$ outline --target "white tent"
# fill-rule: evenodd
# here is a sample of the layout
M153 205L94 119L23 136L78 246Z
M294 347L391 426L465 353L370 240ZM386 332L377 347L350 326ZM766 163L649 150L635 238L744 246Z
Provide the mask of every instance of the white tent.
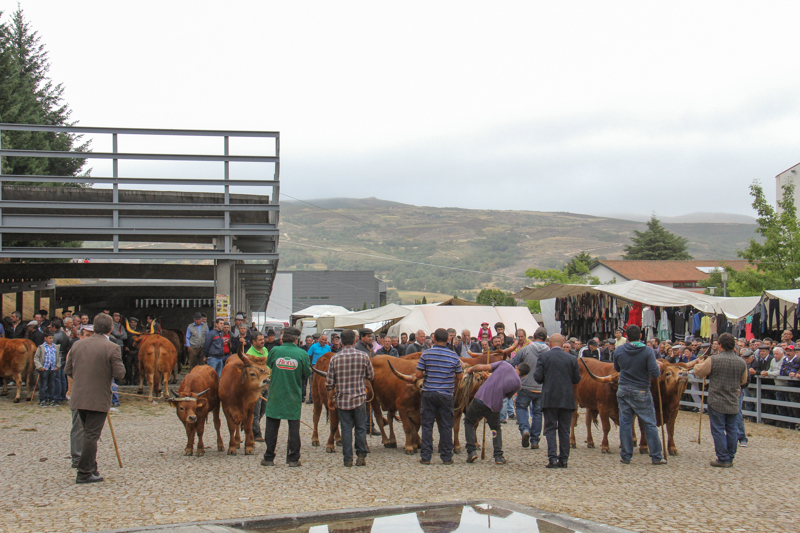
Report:
M314 305L293 313L292 314L292 319L295 320L299 318L309 317L332 316L351 313L351 311L341 306L331 305Z
M385 323L403 318L412 312L409 308L392 303L378 308L345 314L335 316L334 328L354 328L363 326L367 324Z
M389 328L389 334L398 336L402 333L411 333L422 329L427 335L439 328L454 328L460 334L463 329L468 329L473 335L477 334L482 322L487 322L493 327L496 322L503 322L509 334L513 334L515 326L526 330L527 335L532 335L539 325L532 315L527 307L457 306L423 306L416 308L399 322Z

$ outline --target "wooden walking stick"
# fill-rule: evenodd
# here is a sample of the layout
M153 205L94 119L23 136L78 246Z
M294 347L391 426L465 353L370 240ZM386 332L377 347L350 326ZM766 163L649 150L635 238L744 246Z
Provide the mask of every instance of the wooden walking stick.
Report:
M34 394L35 394L37 386L38 386L39 378L41 374L40 372L37 372L37 375L35 384L32 390L31 391L31 395L29 400L28 401L32 402ZM18 385L18 386L21 390L22 383L21 385L21 381ZM41 399L41 392L40 394L40 401Z
M705 388L706 382L706 378L704 377L702 382L700 408L699 415L700 413L699 422L698 435L697 442L699 446L701 443L702 419L704 404ZM705 359L710 355L711 351L711 345L710 343L703 357Z
M113 442L120 469L123 467L118 447L117 440L116 441L113 425L111 420L110 413L107 413L107 418L111 432Z
M657 381L657 388L659 407L659 413L661 420L661 427L662 449L662 456L666 461L667 451L665 435L665 429L666 421L664 415L660 383L661 382Z

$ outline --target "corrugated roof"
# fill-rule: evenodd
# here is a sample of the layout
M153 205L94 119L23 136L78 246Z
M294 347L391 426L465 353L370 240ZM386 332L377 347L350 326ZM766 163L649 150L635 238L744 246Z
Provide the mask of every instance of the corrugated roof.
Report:
M676 282L697 281L706 280L710 276L697 268L700 267L720 267L724 265L732 267L735 271L742 271L749 267L754 267L751 263L745 260L676 260L656 261L634 260L598 260L595 264L601 264L629 280L637 280L649 282Z

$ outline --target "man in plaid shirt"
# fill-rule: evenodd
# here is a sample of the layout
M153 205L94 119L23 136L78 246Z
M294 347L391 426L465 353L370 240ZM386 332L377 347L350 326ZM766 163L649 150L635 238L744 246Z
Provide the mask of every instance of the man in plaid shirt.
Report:
M355 428L355 444L357 456L356 466L365 466L367 450L366 431L367 424L366 415L366 401L367 395L365 380L374 380L374 370L369 355L354 348L355 340L355 332L351 330L344 330L341 335L343 349L334 355L330 361L326 381L327 391L335 390L335 401L341 427L342 448L345 467L351 467L353 463L353 432Z

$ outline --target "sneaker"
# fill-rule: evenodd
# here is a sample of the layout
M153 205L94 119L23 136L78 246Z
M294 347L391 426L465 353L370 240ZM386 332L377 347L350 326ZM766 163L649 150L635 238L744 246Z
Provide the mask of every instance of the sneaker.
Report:
M530 447L532 449L539 449L540 447L538 442L534 443L532 443Z
M49 406L56 406L56 402L52 400L51 399L48 403Z
M728 468L732 467L732 463L728 463L720 462L716 460L714 460L710 462L710 466L715 467Z
M366 458L362 456L359 456L356 461L356 466L366 466Z
M568 461L566 460L560 460L558 461L560 469L561 468L568 468Z
M40 401L39 404L40 407L45 407L46 405L47 404L43 401Z
M738 443L739 448L740 447L748 447L748 441L742 441Z
M478 453L474 451L469 453L467 458L466 461L468 463L474 463L478 458Z
M499 465L503 465L507 464L507 460L503 457L500 457L495 459L495 464Z
M630 463L630 459L620 459L620 463L622 464L629 465Z
M526 430L526 431L523 432L522 437L522 447L527 449L530 445L530 432Z
M431 465L431 461L420 458L419 460L420 464L425 465Z
M298 467L302 466L300 461L294 461L292 462L288 462L287 465L289 467Z
M275 466L274 463L274 461L270 460L262 459L262 460L260 463L261 466Z
M667 460L665 459L661 459L657 460L653 460L652 462L652 465L665 465L667 464Z

